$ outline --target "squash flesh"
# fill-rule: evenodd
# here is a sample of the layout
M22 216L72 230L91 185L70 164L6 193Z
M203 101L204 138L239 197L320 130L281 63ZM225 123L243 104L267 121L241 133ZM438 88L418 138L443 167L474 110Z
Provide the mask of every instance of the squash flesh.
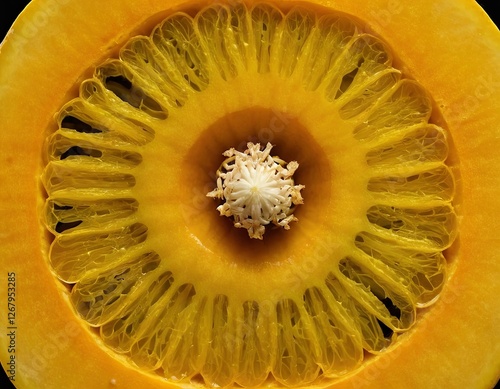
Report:
M437 298L444 282L446 267L439 252L452 244L457 219L451 205L455 185L450 170L443 165L447 150L432 162L420 161L426 154L435 155L434 137L445 132L439 129L415 144L412 159L397 141L413 138L413 131L426 126L431 109L429 98L417 83L400 78L383 43L340 14L318 15L297 7L285 12L266 4L253 7L207 7L194 16L176 12L152 30L151 38L135 37L120 50L120 60L109 60L97 67L94 78L81 83L80 97L66 104L59 116L60 128L48 144L49 161L42 178L48 196L47 225L55 233L48 259L60 279L73 285L70 299L79 315L92 326L106 326L106 338L144 370L162 369L165 375L188 380L200 372L207 384L227 385L234 381L250 386L259 385L269 373L285 386L303 385L321 375L334 379L359 365L364 347L371 352L382 352L415 322L416 301L425 306ZM263 244L242 240L232 228L230 233L201 197L214 157L223 149L250 137L263 138L264 128L285 115L282 131L270 132L282 153L301 162L301 176L310 194L299 225L290 233L274 232ZM396 161L385 167L366 171L365 152L381 145L394 147ZM353 231L371 231L375 241L356 236L366 246L363 256L352 247ZM136 209L121 215L115 208L132 197L138 199ZM105 220L95 211L104 199L111 206ZM374 253L372 243L383 238L387 249ZM406 283L395 273L406 258ZM245 91L235 100L220 90ZM168 271L169 283L152 284ZM161 292L165 295L158 299L144 298ZM132 166L124 157L137 155ZM206 129L207 118L218 119ZM81 202L80 212L72 206L75 201ZM348 304L338 293L353 298ZM196 152L189 145L201 143ZM62 150L59 138L67 140ZM332 287L324 286L326 275ZM423 295L418 288L430 289Z
M486 40L484 52L479 52L477 60L485 70L491 69L491 73L487 73L486 84L478 78L467 77L467 66L457 66L456 55L446 43L453 40L444 42L435 40L417 40L415 47L423 47L424 43L430 45L431 52L437 53L441 50L448 55L435 56L442 58L442 62L423 59L419 57L420 62L412 63L413 54L405 52L405 33L404 24L411 25L412 12L416 15L423 12L425 8L397 10L389 7L387 11L391 16L389 26L394 23L394 31L403 31L400 35L396 34L388 35L384 33L383 19L378 19L380 25L374 24L374 29L387 39L393 48L402 48L400 58L404 58L410 73L419 81L430 90L438 105L445 105L442 109L444 117L453 136L460 162L461 181L463 193L460 213L463 217L461 224L461 248L456 254L454 273L450 281L453 286L445 289L442 300L438 302L436 307L429 311L420 326L428 325L434 329L432 333L426 331L418 332L418 325L394 353L376 358L352 379L364 379L369 382L375 375L375 382L394 387L404 384L421 383L426 379L449 384L450 377L458 378L463 381L457 383L457 388L461 384L472 387L477 384L476 373L485 369L491 369L484 372L484 385L491 383L498 371L498 364L488 362L499 354L498 347L492 350L493 345L499 344L494 331L495 313L484 311L484 316L493 320L478 321L478 312L473 313L463 307L469 305L474 305L479 297L484 302L483 309L490 307L496 307L495 296L498 292L498 284L495 279L499 266L495 260L498 256L494 249L496 239L494 235L496 219L490 219L499 206L495 202L495 188L498 188L498 179L492 170L487 168L492 162L497 160L495 149L498 142L492 141L490 133L485 140L481 134L482 128L492 128L495 132L495 94L488 92L496 90L498 82L493 71L494 65L498 63L498 56L493 48L498 47L498 36L492 33L486 34L490 40ZM63 92L70 90L75 80L75 75L80 75L92 64L96 63L96 56L77 63L70 63L55 67L49 58L40 65L46 67L48 78L34 87L33 83L18 76L19 70L9 66L9 62L1 67L7 70L2 73L2 85L7 86L2 91L2 106L6 108L5 122L19 130L2 136L2 140L8 147L18 151L15 158L21 158L27 163L22 167L15 163L10 155L2 156L4 165L12 168L8 174L20 178L9 185L9 189L6 193L2 193L2 203L7 204L15 200L15 194L22 194L25 204L14 211L2 210L2 216L6 220L19 220L20 214L23 222L9 228L2 237L2 245L12 257L38 258L45 249L40 242L18 243L14 246L11 242L23 242L23 236L28 233L34 237L41 235L36 217L31 210L41 205L37 203L37 174L41 173L38 159L33 156L42 143L45 133L31 133L33 128L45 128L41 123L51 124L51 114L57 110L59 102L44 98L49 84ZM40 355L45 362L49 361L52 366L64 366L65 357L64 352L58 353L54 351L54 344L65 350L83 350L80 355L84 356L86 352L101 356L96 370L101 369L102 375L93 373L92 382L98 388L108 384L103 382L102 377L112 377L114 372L131 380L127 383L133 387L132 383L138 383L140 379L159 383L159 380L144 377L141 373L123 369L121 365L94 346L91 334L75 329L80 327L70 327L62 333L62 338L66 333L67 343L61 340L47 343L42 328L54 328L56 334L61 334L60 329L65 328L63 322L73 315L67 304L56 297L60 293L57 286L40 260L39 264L30 263L29 268L24 268L22 264L16 271L20 280L24 280L24 285L34 287L43 283L47 296L45 302L53 307L54 312L61 312L61 318L54 317L46 318L43 304L37 309L33 309L31 305L19 303L19 311L28 317L33 314L32 323L37 322L41 323L31 339L25 343L20 336L19 345L20 358L32 361L32 365L26 365L18 371L19 378L34 382L45 375L54 376L54 372L45 368L41 368ZM478 350L490 350L491 354L486 351L464 366L458 356L447 356L449 362L450 370L445 370L442 377L435 377L429 366L433 363L438 363L444 349L453 349L455 355L461 355L460 350L467 351L466 345L475 344ZM490 27L477 27L478 33L483 29L494 28L486 20L484 15L481 11L471 12L465 2L457 5L455 10L458 18L466 23L471 17L476 19L473 23L481 22L478 26L485 25ZM117 27L124 24L133 26L131 19L133 13L127 14L127 9L122 13L117 13L112 23L107 20L109 26L109 41L100 42L101 47L111 47L110 42L121 39L114 36ZM38 97L39 104L32 109L32 114L20 118L18 114L19 110L16 106L16 101L21 101L21 94L23 90L31 90L33 96ZM95 50L95 42L81 42L78 50L62 43L56 43L56 35L52 36L49 34L38 37L45 44L50 44L76 54L80 50L85 53L85 48ZM398 366L411 366L411 371L416 374L404 376L389 374L390 367L386 369L388 359ZM477 340L472 332L466 329L472 325L492 336ZM153 4L145 7L141 11L144 19L161 10ZM346 12L360 15L355 6L339 2L336 7ZM9 40L2 48L2 58L8 57L9 53L15 47L13 39L9 47ZM460 321L448 323L444 327L440 317L445 312L448 317L460 317ZM475 51L474 47L475 41L461 38L460 39L465 50ZM464 95L471 96L470 103L465 104L463 99L452 97L456 95L455 89L460 89ZM39 354L30 350L35 339L40 339L43 348ZM369 6L363 15L377 15L378 10ZM475 234L478 225L490 224L488 228L481 228L481 237ZM98 15L96 21L90 28L101 28ZM6 89L9 89L9 100L5 102L3 97ZM456 377L456 366L460 366L461 378ZM337 383L338 387L351 384L347 379L344 383ZM55 14L51 16L58 22L62 15ZM26 54L35 56L40 45L33 45L35 54ZM470 142L470 133L477 135L474 142ZM64 380L64 371L57 371L57 375ZM33 139L28 148L23 139ZM61 26L66 26L70 31L72 27L61 20ZM487 212L481 206L485 204L491 204ZM451 329L456 329L456 337L450 336ZM450 83L438 82L446 76ZM19 294L28 293L31 288L24 292L20 285ZM478 291L477 279L481 280L481 290ZM16 80L15 88L9 78ZM21 21L19 27L22 32L23 25ZM82 8L82 19L86 11ZM75 19L80 14L76 10ZM474 233L474 241L469 238ZM459 88L453 88L452 85L459 85ZM477 100L480 104L471 105ZM426 344L425 348L416 346ZM29 15L30 7L25 13ZM2 178L2 182L6 182L6 178ZM469 197L466 193L474 193ZM37 374L29 374L28 370ZM414 30L407 33L415 34ZM134 16L139 18L136 11ZM422 360L415 357L422 356ZM68 348L63 348L66 343Z

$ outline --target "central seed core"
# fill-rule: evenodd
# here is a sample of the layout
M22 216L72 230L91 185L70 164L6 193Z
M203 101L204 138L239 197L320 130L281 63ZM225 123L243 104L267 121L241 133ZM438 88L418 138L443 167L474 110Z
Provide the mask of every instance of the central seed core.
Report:
M299 166L296 161L287 163L278 157L272 157L270 153L273 146L269 142L262 151L260 144L247 143L247 150L240 152L232 148L223 153L226 158L217 171L217 188L207 194L208 197L219 199L224 202L216 208L222 216L233 217L235 227L248 229L249 238L262 239L265 232L265 226L270 224L286 229L290 228L289 223L298 220L293 214L296 205L304 203L300 192L305 186L294 184L293 175Z

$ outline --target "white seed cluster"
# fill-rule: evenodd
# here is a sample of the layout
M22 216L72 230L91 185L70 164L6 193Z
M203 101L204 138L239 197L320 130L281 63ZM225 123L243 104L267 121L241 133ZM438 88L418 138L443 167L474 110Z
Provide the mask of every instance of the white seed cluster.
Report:
M240 152L232 148L222 154L227 157L217 172L217 188L207 194L207 196L225 201L217 208L221 216L234 217L234 227L248 229L249 238L262 239L265 232L265 226L271 223L286 229L290 228L289 223L298 220L293 214L296 205L304 203L300 192L304 185L295 185L292 177L299 165L296 161L288 163L277 157L272 157L270 153L273 146L269 142L262 151L259 143L255 144L250 142L244 152Z

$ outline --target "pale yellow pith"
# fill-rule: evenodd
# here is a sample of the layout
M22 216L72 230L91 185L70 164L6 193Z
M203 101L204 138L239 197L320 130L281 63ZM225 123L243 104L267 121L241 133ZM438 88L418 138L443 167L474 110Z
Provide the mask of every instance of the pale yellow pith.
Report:
M295 206L304 202L301 193L304 185L295 185L293 175L299 166L296 161L287 163L278 157L270 155L273 146L269 142L262 151L261 145L249 142L245 151L241 152L232 148L223 153L226 158L217 171L217 187L206 195L211 198L223 200L223 204L217 207L220 215L233 218L235 227L247 229L250 238L257 239L262 239L266 228L269 224L289 230L291 222L299 221L293 214Z
M210 6L193 19L181 13L171 17L149 37L134 38L121 53L122 61L111 61L97 69L96 77L83 83L80 97L62 109L60 128L51 141L44 181L48 194L46 223L55 236L50 255L54 270L63 281L74 284L71 297L78 313L93 326L100 326L104 341L145 369L162 368L166 377L188 380L199 373L208 384L253 386L269 378L291 387L314 381L319 376L335 378L359 366L364 351L381 352L397 335L384 336L379 321L396 333L408 329L415 321L416 307L430 304L438 295L445 278L445 262L442 251L451 245L455 232L455 216L451 203L454 191L453 178L445 164L448 143L443 129L429 123L431 103L417 83L402 79L382 44L376 38L360 33L348 19L334 15L319 16L297 8L285 14L266 4L251 9ZM310 200L299 212L300 222L284 235L273 236L269 247L240 248L213 210L213 204L204 196L215 182L209 166L227 147L260 136L283 148L303 150L291 158L299 161ZM195 147L197 139L216 121L224 120L228 113L260 112L261 116L234 131L214 132L205 145ZM85 131L72 131L67 115L90 125ZM388 298L400 313L390 312ZM57 231L57 222L70 228ZM130 88L119 76L133 81ZM73 146L73 152L61 158Z

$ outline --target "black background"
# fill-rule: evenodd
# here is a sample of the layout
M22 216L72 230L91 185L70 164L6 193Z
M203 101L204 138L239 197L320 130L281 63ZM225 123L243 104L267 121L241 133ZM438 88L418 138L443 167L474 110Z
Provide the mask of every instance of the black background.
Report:
M0 7L0 30L0 39L3 40L14 20L21 12L28 2L25 0L6 0L8 1L3 1ZM495 3L497 9L499 4L498 1L490 0L485 0L483 1L479 0L478 2L490 16L498 27L500 23L500 14L498 10L494 9ZM8 380L3 369L0 369L0 389L11 389L13 387ZM500 385L496 386L500 389ZM87 0L80 0L85 1ZM447 0L452 1L454 0Z

